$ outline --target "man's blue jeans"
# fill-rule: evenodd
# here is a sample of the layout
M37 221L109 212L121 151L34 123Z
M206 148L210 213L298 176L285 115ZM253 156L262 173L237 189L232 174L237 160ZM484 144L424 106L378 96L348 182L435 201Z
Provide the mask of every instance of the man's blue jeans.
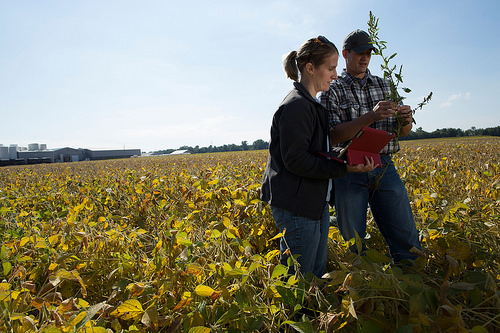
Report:
M382 160L382 167L366 173L349 173L343 178L335 178L335 208L339 229L345 241L355 237L355 230L363 240L366 232L367 207L369 206L378 228L388 244L391 255L395 262L407 259L415 259L417 255L408 251L413 247L421 249L419 239L407 193L405 188L395 168L390 156L384 156Z
M308 271L313 273L320 278L325 272L327 260L327 246L329 227L329 210L328 205L326 202L321 220L315 220L300 216L290 211L273 206L271 206L273 217L280 232L286 228L285 236L281 238L280 247L281 254L280 263L287 266L287 260L289 256L284 252L289 248L292 256L299 255L297 260L300 265L300 271L304 276ZM288 272L293 274L295 271L292 265Z

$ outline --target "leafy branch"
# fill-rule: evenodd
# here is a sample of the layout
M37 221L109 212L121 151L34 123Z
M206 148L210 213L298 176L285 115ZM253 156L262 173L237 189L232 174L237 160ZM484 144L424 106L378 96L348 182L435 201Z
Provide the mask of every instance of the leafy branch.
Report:
M378 24L379 19L375 17L370 10L370 17L368 23L368 31L374 47L374 54L379 55L382 59L381 69L383 73L384 80L388 81L390 88L390 92L386 95L387 100L393 101L399 104L401 102L406 98L401 96L398 91L400 83L403 83L402 72L403 65L398 67L395 65L390 64L390 62L397 54L397 53L387 56L383 53L387 48L387 42L380 39L378 36L379 31ZM431 91L428 96L424 98L422 102L412 109L412 114L417 110L421 109L430 102L433 93ZM406 87L402 87L403 92L410 93L411 89ZM398 119L398 131L403 124L400 124Z

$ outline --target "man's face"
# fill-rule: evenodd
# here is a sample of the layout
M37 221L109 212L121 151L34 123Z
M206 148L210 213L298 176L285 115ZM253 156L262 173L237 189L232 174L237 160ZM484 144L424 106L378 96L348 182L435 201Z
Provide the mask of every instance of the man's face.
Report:
M372 50L368 49L361 53L357 53L351 50L343 50L342 53L345 59L346 63L346 68L347 72L354 76L359 78L363 78L365 74L369 64L371 57Z

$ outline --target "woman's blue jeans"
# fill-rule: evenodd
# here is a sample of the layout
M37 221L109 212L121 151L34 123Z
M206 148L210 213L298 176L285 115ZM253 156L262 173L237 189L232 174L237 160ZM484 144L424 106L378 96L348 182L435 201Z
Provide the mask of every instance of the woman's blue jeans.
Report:
M325 207L321 219L315 220L300 216L290 211L273 206L271 207L274 220L281 234L286 229L285 233L280 242L280 250L281 252L280 263L286 266L289 255L285 251L289 249L292 256L298 255L297 260L300 265L299 271L304 275L309 272L311 272L320 278L325 272L327 260L327 247L329 227L329 208L326 202ZM293 274L295 271L293 264L289 269L289 273Z
M355 237L355 230L363 240L366 232L367 207L369 206L378 228L388 244L391 255L395 262L407 259L415 259L417 255L409 251L413 246L420 250L421 247L406 189L395 168L390 156L382 157L382 167L366 173L348 173L346 177L334 179L335 185L335 205L338 227L345 241Z

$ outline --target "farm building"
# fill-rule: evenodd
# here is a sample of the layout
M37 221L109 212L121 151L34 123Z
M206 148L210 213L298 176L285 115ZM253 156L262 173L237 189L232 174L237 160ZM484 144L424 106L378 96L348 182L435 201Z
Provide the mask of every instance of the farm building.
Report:
M172 152L168 155L176 155L189 154L189 151L187 150L177 150Z
M86 160L90 160L90 150L84 149L77 149L66 147L65 148L45 150L38 150L18 151L18 158L24 160L26 164L44 163L65 162L73 162Z
M141 156L141 150L139 149L122 149L120 150L91 150L90 153L90 160L100 160L109 159L128 158L134 156Z
M0 146L0 166L4 165L23 164L53 163L62 162L72 162L90 160L101 160L123 158L127 158L141 155L141 149L135 149L101 150L92 150L79 148L77 149L67 147L56 149L46 149L46 145L30 144L28 150L12 145L8 147Z

